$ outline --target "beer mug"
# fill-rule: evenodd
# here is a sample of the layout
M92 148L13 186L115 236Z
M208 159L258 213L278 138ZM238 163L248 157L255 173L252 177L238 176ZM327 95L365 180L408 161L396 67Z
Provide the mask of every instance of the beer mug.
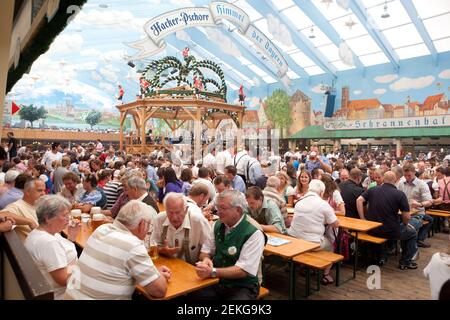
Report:
M99 207L92 207L90 213L92 215L97 214L101 214L101 208Z
M81 222L85 224L88 224L90 220L91 216L91 215L86 213L82 213L81 216Z
M95 213L97 214L93 214L91 220L91 225L92 231L95 231L96 229L97 228L104 223L105 217L104 215L100 213Z
M158 254L158 246L156 242L157 241L150 240L148 243L148 252L151 259L154 260L158 259L159 255Z
M71 218L74 220L79 220L77 221L81 222L81 213L82 213L80 209L72 209L71 212Z

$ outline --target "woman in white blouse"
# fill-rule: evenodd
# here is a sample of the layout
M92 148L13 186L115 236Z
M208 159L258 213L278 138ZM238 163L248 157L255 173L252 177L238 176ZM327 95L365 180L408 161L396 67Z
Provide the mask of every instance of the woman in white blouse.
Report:
M48 195L40 198L37 204L36 213L39 223L39 227L35 229L30 233L25 241L25 246L36 264L48 282L54 288L54 299L57 300L63 299L67 281L71 273L71 270L77 260L77 252L74 244L60 235L61 231L68 227L69 239L74 241L80 229L80 225L77 223L69 224L71 205L69 201L61 196L53 195Z

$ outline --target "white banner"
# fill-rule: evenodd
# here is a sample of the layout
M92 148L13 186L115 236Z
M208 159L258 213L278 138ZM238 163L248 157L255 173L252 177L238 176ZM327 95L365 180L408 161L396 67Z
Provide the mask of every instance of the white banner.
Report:
M324 130L343 130L366 129L381 129L404 128L438 127L450 126L450 115L446 114L446 115L433 116L413 117L396 118L376 119L352 120L335 120L325 121L324 126Z
M221 19L225 19L236 25L240 33L254 43L264 55L278 70L277 74L281 78L285 76L288 69L287 63L281 53L276 47L261 31L251 24L249 16L241 9L234 5L224 2L213 2L207 7L192 7L179 9L165 13L154 18L145 23L144 29L149 38L127 44L127 45L140 51L131 59L138 60L157 54L165 48L164 38L168 35L180 30L192 27L200 26L213 27L221 24Z

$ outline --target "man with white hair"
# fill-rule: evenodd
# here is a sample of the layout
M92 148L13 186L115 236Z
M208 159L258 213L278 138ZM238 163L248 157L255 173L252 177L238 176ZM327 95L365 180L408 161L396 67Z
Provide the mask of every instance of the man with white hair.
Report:
M200 261L196 266L197 275L203 279L216 277L220 279L219 284L202 290L195 294L196 298L239 300L257 299L259 291L258 270L260 265L266 241L266 237L257 223L252 218L245 214L247 207L245 196L237 190L226 190L219 194L216 201L217 213L220 219L214 225L211 235L201 248Z
M322 197L325 191L325 185L321 180L313 179L309 184L308 192L296 203L293 217L290 228L288 230L288 234L294 237L320 244L320 248L328 251L332 251L333 247L331 242L324 236L325 232L325 225L329 225L333 228L336 228L340 225L332 207ZM333 283L333 279L329 274L331 266L324 271L324 275L322 279L322 284L328 284Z
M0 210L7 206L7 205L20 199L23 197L23 191L24 184L26 180L27 175L23 174L19 180L16 187L16 180L20 173L19 171L10 169L6 172L5 177L5 192L0 195Z
M118 300L130 299L137 285L141 285L148 294L156 298L161 298L165 296L167 289L167 283L171 276L171 271L165 266L155 267L149 256L143 241L149 232L152 221L152 216L156 215L154 209L137 200L132 200L122 207L113 223L103 224L94 231L88 240L84 249L77 263L78 269L72 271L72 275L68 282L65 299L85 300L89 299Z
M133 175L128 179L126 183L127 194L129 200L138 200L152 207L159 214L159 209L157 203L153 197L148 194L145 180L141 177L137 175Z
M201 247L210 236L210 227L208 221L203 215L201 211L191 210L187 203L187 199L182 193L169 192L164 199L164 206L166 211L159 214L156 218L153 225L152 240L158 244L158 252L162 255L173 257L177 257L184 260L189 263L193 264L198 261Z

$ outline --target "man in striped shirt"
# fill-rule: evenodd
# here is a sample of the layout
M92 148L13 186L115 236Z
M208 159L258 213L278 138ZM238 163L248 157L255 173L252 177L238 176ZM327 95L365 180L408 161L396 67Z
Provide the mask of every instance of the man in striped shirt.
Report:
M118 300L130 299L137 285L141 285L149 295L159 298L165 297L167 289L167 282L171 276L171 272L165 265L157 268L153 265L143 241L149 231L152 220L156 215L154 209L137 200L131 200L120 210L113 224L104 224L97 228L90 237L67 284L65 299L85 300L89 299Z

